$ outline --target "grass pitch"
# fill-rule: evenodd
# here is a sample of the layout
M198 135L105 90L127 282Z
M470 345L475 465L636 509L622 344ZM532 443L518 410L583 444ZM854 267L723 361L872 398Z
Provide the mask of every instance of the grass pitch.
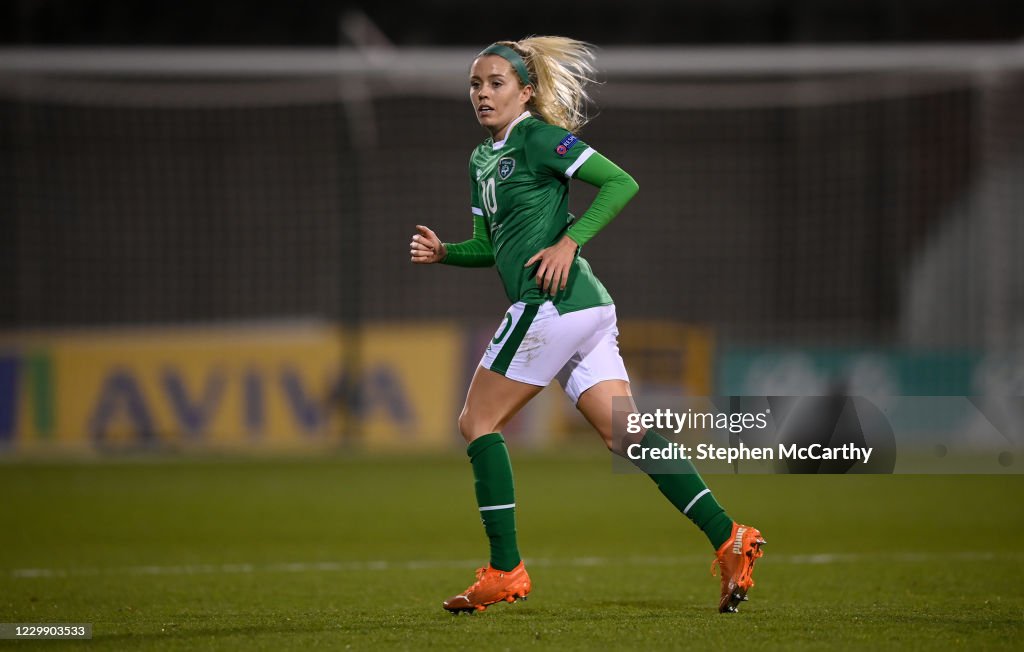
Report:
M607 457L587 454L531 456L514 453L521 544L535 587L528 602L496 605L479 615L453 617L441 609L442 599L465 588L486 558L486 543L474 504L471 471L463 456L297 460L190 460L0 465L0 622L88 622L94 625L93 641L0 641L13 648L90 649L481 649L681 649L960 648L1020 649L1024 626L1024 553L1018 543L1024 534L1024 476L710 476L708 482L730 514L761 529L769 542L756 573L757 585L737 616L716 613L718 581L708 576L712 553L702 534L674 511L645 476L612 474Z

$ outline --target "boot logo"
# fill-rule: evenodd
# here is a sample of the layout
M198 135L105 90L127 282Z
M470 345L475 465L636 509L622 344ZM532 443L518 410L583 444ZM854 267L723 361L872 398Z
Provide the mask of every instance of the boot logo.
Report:
M741 554L743 534L744 534L747 528L741 527L737 529L736 536L733 543L733 554Z

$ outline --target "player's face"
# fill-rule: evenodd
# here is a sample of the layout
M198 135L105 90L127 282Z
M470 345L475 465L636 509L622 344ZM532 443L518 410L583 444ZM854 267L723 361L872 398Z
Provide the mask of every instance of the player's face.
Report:
M524 111L533 91L532 86L522 87L517 75L508 61L498 55L486 55L475 60L470 70L470 97L479 123L490 131L494 138L500 139L510 123Z

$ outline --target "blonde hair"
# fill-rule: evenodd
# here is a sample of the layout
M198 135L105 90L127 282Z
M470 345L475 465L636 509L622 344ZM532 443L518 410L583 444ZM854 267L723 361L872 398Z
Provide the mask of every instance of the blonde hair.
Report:
M586 105L590 100L585 86L595 81L593 76L596 71L594 64L594 55L590 44L566 37L556 36L533 36L517 41L501 41L497 43L510 47L522 57L527 67L534 94L526 107L537 114L546 122L562 127L571 132L576 132L587 123Z

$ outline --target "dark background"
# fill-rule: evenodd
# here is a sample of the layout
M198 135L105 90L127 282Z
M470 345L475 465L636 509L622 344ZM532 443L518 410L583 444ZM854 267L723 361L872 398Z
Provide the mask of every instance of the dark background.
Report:
M326 48L306 54L331 58L333 46L393 44L399 57L403 47L460 46L466 58L492 40L553 32L661 57L666 45L868 43L951 41L942 65L920 69L891 54L898 69L718 77L708 74L613 72L597 90L597 119L580 135L635 175L643 190L610 236L588 243L586 254L624 313L636 318L708 324L720 341L752 343L789 341L967 348L1007 347L1024 337L1024 268L1016 254L1024 244L1019 217L1024 206L1024 72L1017 63L995 63L993 48L981 59L955 43L1018 40L1024 32L1024 0L963 2L935 0L746 0L510 2L359 3L305 0L251 5L235 0L153 3L112 0L19 0L0 4L0 38L41 56L48 45L80 46L83 61L104 46L224 46L202 55L212 66L234 46L269 47L270 56L294 55L298 46ZM464 73L463 63L426 81L393 74L179 74L0 70L0 266L0 328L321 318L348 323L447 318L456 304L465 318L489 324L507 307L496 274L409 265L406 246L414 224L429 224L448 242L469 237L466 155L482 138L462 91L435 81ZM580 214L594 194L579 186L570 209ZM140 53L175 60L180 51Z
M342 0L298 0L255 3L242 0L178 0L172 3L140 2L136 0L7 0L0 4L0 44L144 45L332 45L352 42L352 32L341 27L346 18L364 26L366 16L388 42L398 45L475 45L501 38L518 38L530 34L568 34L603 45L684 43L689 44L976 41L1017 39L1024 35L1024 2L1017 0L691 0L668 2L661 0L562 0L556 3L528 0L500 3L453 0L430 2L349 2Z

